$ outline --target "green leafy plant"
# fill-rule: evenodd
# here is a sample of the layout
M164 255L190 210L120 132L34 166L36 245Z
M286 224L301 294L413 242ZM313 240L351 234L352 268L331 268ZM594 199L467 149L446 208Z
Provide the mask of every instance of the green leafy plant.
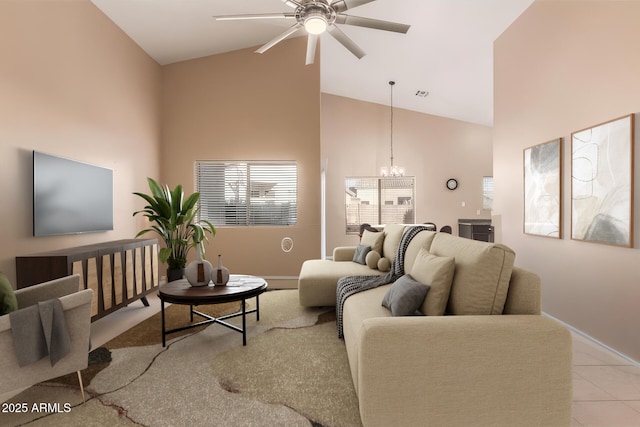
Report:
M167 246L160 249L159 256L160 261L167 264L169 269L180 269L185 268L189 251L199 245L203 255L205 251L204 242L208 241L208 234L214 237L217 231L212 223L206 220L196 221L199 208L197 204L201 193L196 192L185 198L183 187L179 184L171 191L167 185L161 186L153 178L147 178L151 193L150 195L138 192L132 193L144 199L147 203L143 210L134 212L133 216L140 214L147 218L154 225L141 231L135 236L138 237L149 232L157 232Z

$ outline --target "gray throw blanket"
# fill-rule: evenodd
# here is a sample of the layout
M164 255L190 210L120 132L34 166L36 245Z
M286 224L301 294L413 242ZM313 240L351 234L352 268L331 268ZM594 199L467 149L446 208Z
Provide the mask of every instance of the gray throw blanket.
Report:
M389 272L384 275L373 276L369 275L348 276L340 278L337 283L336 298L336 319L338 334L338 338L344 338L343 331L343 309L344 303L348 297L356 293L394 282L404 275L404 259L406 250L411 240L419 233L430 228L425 226L420 225L409 228L404 233L397 249L395 259Z
M10 319L13 341L19 366L25 366L40 360L48 355L52 366L68 354L71 349L71 342L61 302L56 298L33 305L10 313Z

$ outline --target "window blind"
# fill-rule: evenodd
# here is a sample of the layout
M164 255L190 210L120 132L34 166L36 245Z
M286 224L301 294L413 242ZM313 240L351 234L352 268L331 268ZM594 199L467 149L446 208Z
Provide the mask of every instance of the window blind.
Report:
M196 191L200 192L200 218L211 221L215 225L222 226L226 225L233 226L271 225L278 226L294 225L297 221L297 165L295 161L197 161L195 165Z

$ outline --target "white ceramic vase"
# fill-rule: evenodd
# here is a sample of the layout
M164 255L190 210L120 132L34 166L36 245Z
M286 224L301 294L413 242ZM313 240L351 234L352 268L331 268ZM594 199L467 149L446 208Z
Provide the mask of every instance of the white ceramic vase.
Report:
M200 245L197 245L197 258L188 264L185 270L185 276L191 286L207 286L212 279L213 267L211 263L203 259Z
M218 255L218 263L217 267L213 269L212 276L212 280L214 284L218 286L222 286L226 285L229 279L229 270L222 265L221 260L221 255Z

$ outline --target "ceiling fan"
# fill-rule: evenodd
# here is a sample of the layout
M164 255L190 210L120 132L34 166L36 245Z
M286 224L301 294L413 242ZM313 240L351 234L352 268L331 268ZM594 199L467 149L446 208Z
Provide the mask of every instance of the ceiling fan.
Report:
M255 53L263 53L278 43L301 29L306 29L308 36L306 59L306 66L314 63L315 54L318 37L326 31L359 59L365 55L364 51L347 36L336 24L344 24L406 34L410 27L409 25L349 15L343 12L376 0L281 0L287 5L296 9L293 13L246 14L238 15L213 16L217 20L278 19L295 19L296 23L281 34L257 49Z

